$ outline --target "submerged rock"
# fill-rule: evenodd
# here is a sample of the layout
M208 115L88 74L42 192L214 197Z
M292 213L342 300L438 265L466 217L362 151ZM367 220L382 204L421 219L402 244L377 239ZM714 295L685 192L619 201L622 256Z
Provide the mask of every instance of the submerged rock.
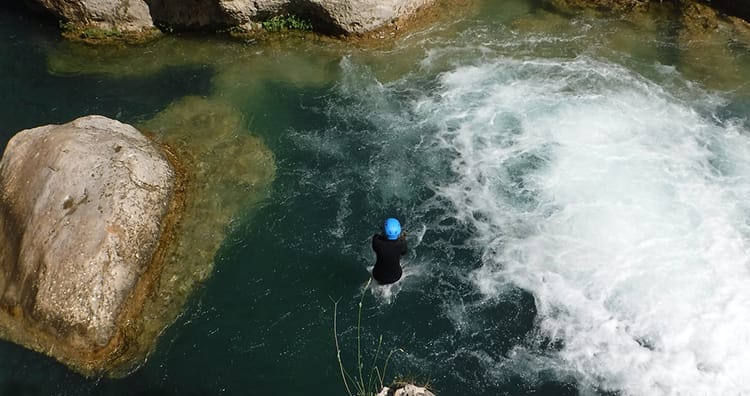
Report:
M167 302L162 306L154 305L155 317L174 317L182 310L183 304L196 283L208 277L213 269L214 256L227 234L228 226L234 218L254 208L266 197L276 172L274 156L261 139L252 135L244 126L242 114L223 100L185 97L172 104L152 119L138 126L143 130L153 134L160 141L164 142L174 150L184 165L186 176L184 214L176 228L174 239L168 250L168 263L165 267L158 293L162 295L161 300Z
M747 91L746 82L750 75L750 65L744 55L750 47L750 23L731 14L743 15L750 11L747 6L726 7L728 3L707 1L689 0L546 0L554 9L563 13L585 10L610 15L614 14L641 30L663 29L676 47L680 49L678 57L674 61L679 71L691 80L699 82L706 88L727 91ZM639 43L626 43L623 36L615 38L633 49Z
M730 90L742 90L747 92L746 82L750 75L750 65L744 55L750 47L750 24L741 19L720 14L710 7L697 3L693 3L683 8L679 22L680 28L676 37L676 42L681 50L680 69L688 78L699 81L705 86L711 89Z
M88 116L63 125L52 125L21 131L10 140L0 163L0 337L50 355L86 375L108 370L135 355L143 355L143 346L132 343L142 325L141 308L158 275L161 264L157 253L172 224L170 216L176 201L177 181L175 171L164 151L131 126L101 116Z

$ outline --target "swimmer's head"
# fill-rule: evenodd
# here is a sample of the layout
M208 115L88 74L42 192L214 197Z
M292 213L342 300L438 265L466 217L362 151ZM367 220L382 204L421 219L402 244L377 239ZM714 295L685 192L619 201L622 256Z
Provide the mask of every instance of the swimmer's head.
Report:
M401 233L401 226L398 220L394 218L386 218L384 225L384 234L388 240L394 240L398 239Z

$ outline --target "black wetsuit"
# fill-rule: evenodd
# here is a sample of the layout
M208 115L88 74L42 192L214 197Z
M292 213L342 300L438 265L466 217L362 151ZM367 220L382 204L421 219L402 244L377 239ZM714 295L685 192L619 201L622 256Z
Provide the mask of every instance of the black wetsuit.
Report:
M372 271L372 275L379 284L389 284L398 281L402 275L402 269L400 265L400 256L407 254L407 245L405 239L401 238L394 240L389 240L383 235L377 234L372 237L372 249L376 252L377 258L375 265Z

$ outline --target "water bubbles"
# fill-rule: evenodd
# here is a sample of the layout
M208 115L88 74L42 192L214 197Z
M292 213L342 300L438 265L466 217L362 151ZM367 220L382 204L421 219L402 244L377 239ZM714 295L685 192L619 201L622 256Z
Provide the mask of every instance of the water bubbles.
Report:
M442 88L433 101L420 103L420 108L439 130L440 149L451 155L454 177L438 186L437 193L452 204L454 217L474 230L470 238L483 249L482 267L470 273L476 289L490 300L517 286L535 295L540 335L562 341L560 351L547 358L560 364L559 373L574 372L583 388L619 390L630 394L689 393L701 388L728 393L747 391L738 372L750 356L750 335L736 320L750 320L750 305L735 305L750 298L745 283L750 282L745 204L739 197L750 185L742 170L746 170L750 139L716 123L655 84L616 65L581 57L570 61L497 59L485 64L460 67L441 76Z

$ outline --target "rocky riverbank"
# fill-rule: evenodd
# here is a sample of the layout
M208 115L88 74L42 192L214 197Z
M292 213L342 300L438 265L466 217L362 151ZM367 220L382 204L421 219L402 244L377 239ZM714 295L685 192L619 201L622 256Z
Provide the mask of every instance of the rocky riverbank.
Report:
M263 30L266 23L273 20L280 26L293 23L274 18L293 17L299 26L326 35L340 36L359 35L377 30L401 27L424 10L436 5L445 7L451 4L463 7L470 7L465 0L350 0L344 1L322 0L293 1L289 0L213 0L196 3L177 0L90 0L71 2L48 0L28 0L33 9L47 13L60 20L65 35L70 38L88 40L119 38L139 40L147 39L164 32L191 30L212 31L228 31L243 34L250 34ZM563 11L589 9L606 12L630 13L651 11L667 7L678 13L695 7L712 9L722 18L733 17L746 20L750 17L750 5L726 0L545 0L544 5Z
M47 13L60 20L68 38L89 39L119 37L138 40L147 39L164 31L200 30L205 31L229 31L241 33L250 33L262 30L262 24L274 18L293 17L307 28L323 34L334 36L360 34L403 23L421 10L434 4L437 0L350 0L344 1L322 0L293 1L287 0L213 0L198 2L186 2L179 0L89 0L73 2L46 0L31 0L30 4L36 9Z

